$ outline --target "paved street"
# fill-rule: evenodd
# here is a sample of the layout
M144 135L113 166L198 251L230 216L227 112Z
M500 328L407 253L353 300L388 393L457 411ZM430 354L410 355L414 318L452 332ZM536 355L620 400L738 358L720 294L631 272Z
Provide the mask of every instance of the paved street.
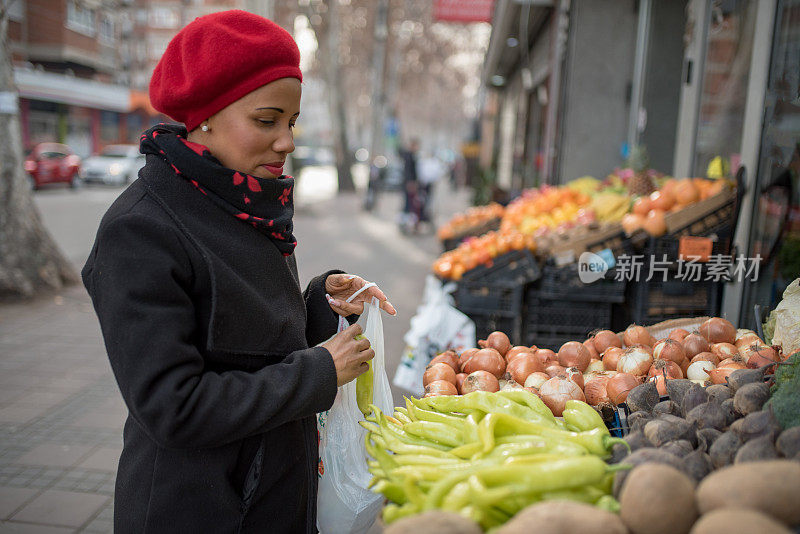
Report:
M116 464L121 448L121 431L126 412L108 365L97 321L85 291L79 285L29 303L0 304L0 532L39 533L112 532L113 493ZM335 188L329 175L321 172L298 187L296 227L300 273L302 281L335 266L379 283L400 312L397 318L385 318L387 361L391 379L403 346L402 337L419 302L425 276L440 247L434 235L407 237L400 234L395 221L401 198L397 192L384 195L375 214L362 213L357 195L330 198L329 192ZM46 224L71 261L79 268L88 254L99 220L121 189L94 187L74 191L59 189L36 192L35 198ZM452 193L443 185L435 198L435 211L442 219L465 207L466 192Z

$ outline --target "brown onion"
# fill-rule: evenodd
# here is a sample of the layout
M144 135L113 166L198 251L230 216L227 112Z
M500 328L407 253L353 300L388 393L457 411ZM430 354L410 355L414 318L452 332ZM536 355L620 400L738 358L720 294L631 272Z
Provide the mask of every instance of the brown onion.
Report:
M654 382L657 390L660 396L664 396L668 395L666 387L666 378L662 375L657 375L647 380Z
M610 371L616 371L619 359L624 353L624 349L617 347L609 347L603 354L601 359L603 363L605 370Z
M609 399L613 404L619 404L625 401L629 392L641 383L640 379L633 375L621 372L618 372L617 374L610 378L606 386Z
M538 390L544 382L548 381L551 377L543 372L534 372L529 375L523 384L526 388L530 387L534 388Z
M711 346L711 352L717 356L719 360L721 360L733 357L733 356L739 352L736 346L730 343L716 343Z
M437 380L430 383L425 386L425 397L443 395L457 395L458 393L455 385L449 381L441 380Z
M625 331L623 335L623 339L626 346L629 347L638 344L646 345L652 347L655 343L654 339L645 327L638 325L630 325Z
M653 362L653 356L642 347L629 347L620 358L617 365L617 370L623 373L627 373L636 376L643 376L647 374Z
M699 334L695 333L686 336L682 343L687 357L689 359L702 352L706 352L710 351L710 346L707 340Z
M456 383L456 374L452 367L446 363L442 362L428 364L423 376L423 386L426 386L430 383L435 381L444 380L450 382L455 385Z
M746 361L747 368L760 368L768 364L781 361L779 353L772 347L765 346L751 345L742 355Z
M467 375L466 373L458 373L456 376L456 384L457 390L459 394L463 394L462 389L464 380L466 379Z
M560 365L566 368L569 367L576 367L582 372L588 367L591 356L587 348L581 343L574 341L570 341L562 345L558 352L558 361Z
M755 333L747 333L735 340L734 344L740 352L750 346L754 344L761 345L765 344L763 340Z
M582 372L575 367L571 367L566 369L565 375L567 379L572 381L582 389L584 388L584 377Z
M707 371L711 381L714 384L726 384L726 378L733 372L739 369L746 369L747 367L743 365L738 363L734 363L729 366L723 367L718 366L718 368Z
M488 335L486 340L479 341L479 345L484 348L493 348L503 356L507 353L511 346L510 340L505 333L498 331L494 331Z
M508 365L517 355L525 353L531 353L535 352L526 346L515 346L511 347L504 357Z
M597 350L598 354L603 354L608 348L615 347L622 348L622 342L617 334L609 330L602 330L593 336L592 340L596 350Z
M714 364L715 366L719 364L721 360L717 354L710 352L703 352L696 355L691 359L690 364L696 363L698 361L708 361Z
M655 347L653 349L653 355L655 359L661 359L670 360L679 365L686 358L686 354L682 344L676 340L667 338L656 343Z
M672 360L660 359L655 359L648 372L647 376L650 378L666 373L668 379L680 379L684 378L684 374L679 365Z
M690 366L691 362L688 358L685 358L679 365L684 375L685 376L689 366Z
M589 353L590 355L590 359L595 359L599 357L599 353L597 351L595 347L592 339L588 339L582 343Z
M720 317L712 317L701 324L698 332L711 343L734 343L736 338L736 329L732 323Z
M610 377L600 375L584 383L584 392L587 403L593 406L610 402L606 387Z
M465 365L463 371L469 375L478 370L484 370L489 372L495 376L498 380L505 374L506 365L505 361L497 350L490 348L484 348L475 353Z
M723 367L738 366L740 365L746 368L747 360L740 354L734 355L734 357L722 360L716 367Z
M554 364L558 364L558 358L557 354L553 351L549 349L536 349L538 350L534 353L541 365L545 369L549 366Z
M678 328L671 331L668 338L681 342L691 333L682 328Z
M541 372L543 370L538 360L532 353L528 352L529 353L520 353L518 357L513 359L507 366L507 371L511 376L513 380L519 384L524 384L528 376L535 372Z
M478 370L469 374L464 380L462 387L462 393L465 394L475 391L481 391L496 392L500 390L499 382L495 375L484 370Z
M566 373L566 368L558 364L554 364L549 366L545 369L545 373L551 378L558 376L562 376Z
M584 373L584 374L601 372L605 370L605 368L602 361L598 359L591 359L589 365Z
M539 395L539 391L537 388L531 387L523 387L523 389L531 393L532 393L538 397Z
M539 394L545 404L550 409L554 416L559 417L563 414L564 407L567 401L573 399L586 402L585 396L583 392L574 382L562 377L554 377L543 384L539 389Z
M462 351L458 359L459 366L459 370L463 372L464 367L469 360L474 354L478 352L479 348L470 348Z
M433 358L430 363L445 363L453 368L454 372L457 373L460 371L459 363L459 359L453 351L446 351L438 355Z

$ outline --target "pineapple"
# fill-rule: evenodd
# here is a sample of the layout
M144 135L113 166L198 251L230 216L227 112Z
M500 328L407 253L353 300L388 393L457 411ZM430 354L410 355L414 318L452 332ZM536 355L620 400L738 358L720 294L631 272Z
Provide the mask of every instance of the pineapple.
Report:
M631 195L640 196L646 196L656 190L656 188L652 178L648 175L649 159L646 148L638 145L632 148L626 165L634 171L634 176L629 180L628 189Z

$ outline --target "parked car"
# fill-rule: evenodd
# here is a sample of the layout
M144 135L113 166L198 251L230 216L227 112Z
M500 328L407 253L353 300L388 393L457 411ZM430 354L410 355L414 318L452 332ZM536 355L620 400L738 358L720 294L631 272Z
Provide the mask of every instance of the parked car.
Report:
M138 145L119 144L117 145L109 145L102 149L98 155L92 156L84 160L81 171L81 178L86 182L97 182L112 185L124 185L134 180L137 176L139 169L145 165L145 156L139 152Z
M58 143L42 143L35 146L26 159L24 165L25 171L30 175L33 189L38 189L43 185L55 183L65 183L74 188L80 184L79 173L82 159L77 155L66 145Z

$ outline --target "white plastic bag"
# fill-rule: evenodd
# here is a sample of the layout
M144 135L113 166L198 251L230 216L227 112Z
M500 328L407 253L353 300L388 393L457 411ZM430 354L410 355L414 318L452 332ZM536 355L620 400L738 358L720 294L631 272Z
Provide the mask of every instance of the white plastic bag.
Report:
M457 350L476 346L475 329L474 321L454 307L454 300L451 294L456 288L455 282L443 284L430 274L426 280L426 284L422 305L418 308L415 316L411 319L410 329L404 337L406 347L394 377L393 384L408 391L418 397L424 393L422 382L425 369L435 355L449 349Z
M319 484L317 502L317 526L321 534L358 534L367 532L374 522L383 505L383 497L366 488L371 478L367 464L368 457L365 448L366 430L358 424L364 418L357 404L355 379L339 388L333 406L326 412L318 414L318 427L320 438ZM362 326L363 334L370 342L375 354L372 364L373 370L373 403L385 413L393 413L394 407L388 378L385 371L383 328L378 299L373 298L371 303L366 303L358 323ZM339 332L348 326L346 321L340 319ZM368 284L360 291L375 284Z

